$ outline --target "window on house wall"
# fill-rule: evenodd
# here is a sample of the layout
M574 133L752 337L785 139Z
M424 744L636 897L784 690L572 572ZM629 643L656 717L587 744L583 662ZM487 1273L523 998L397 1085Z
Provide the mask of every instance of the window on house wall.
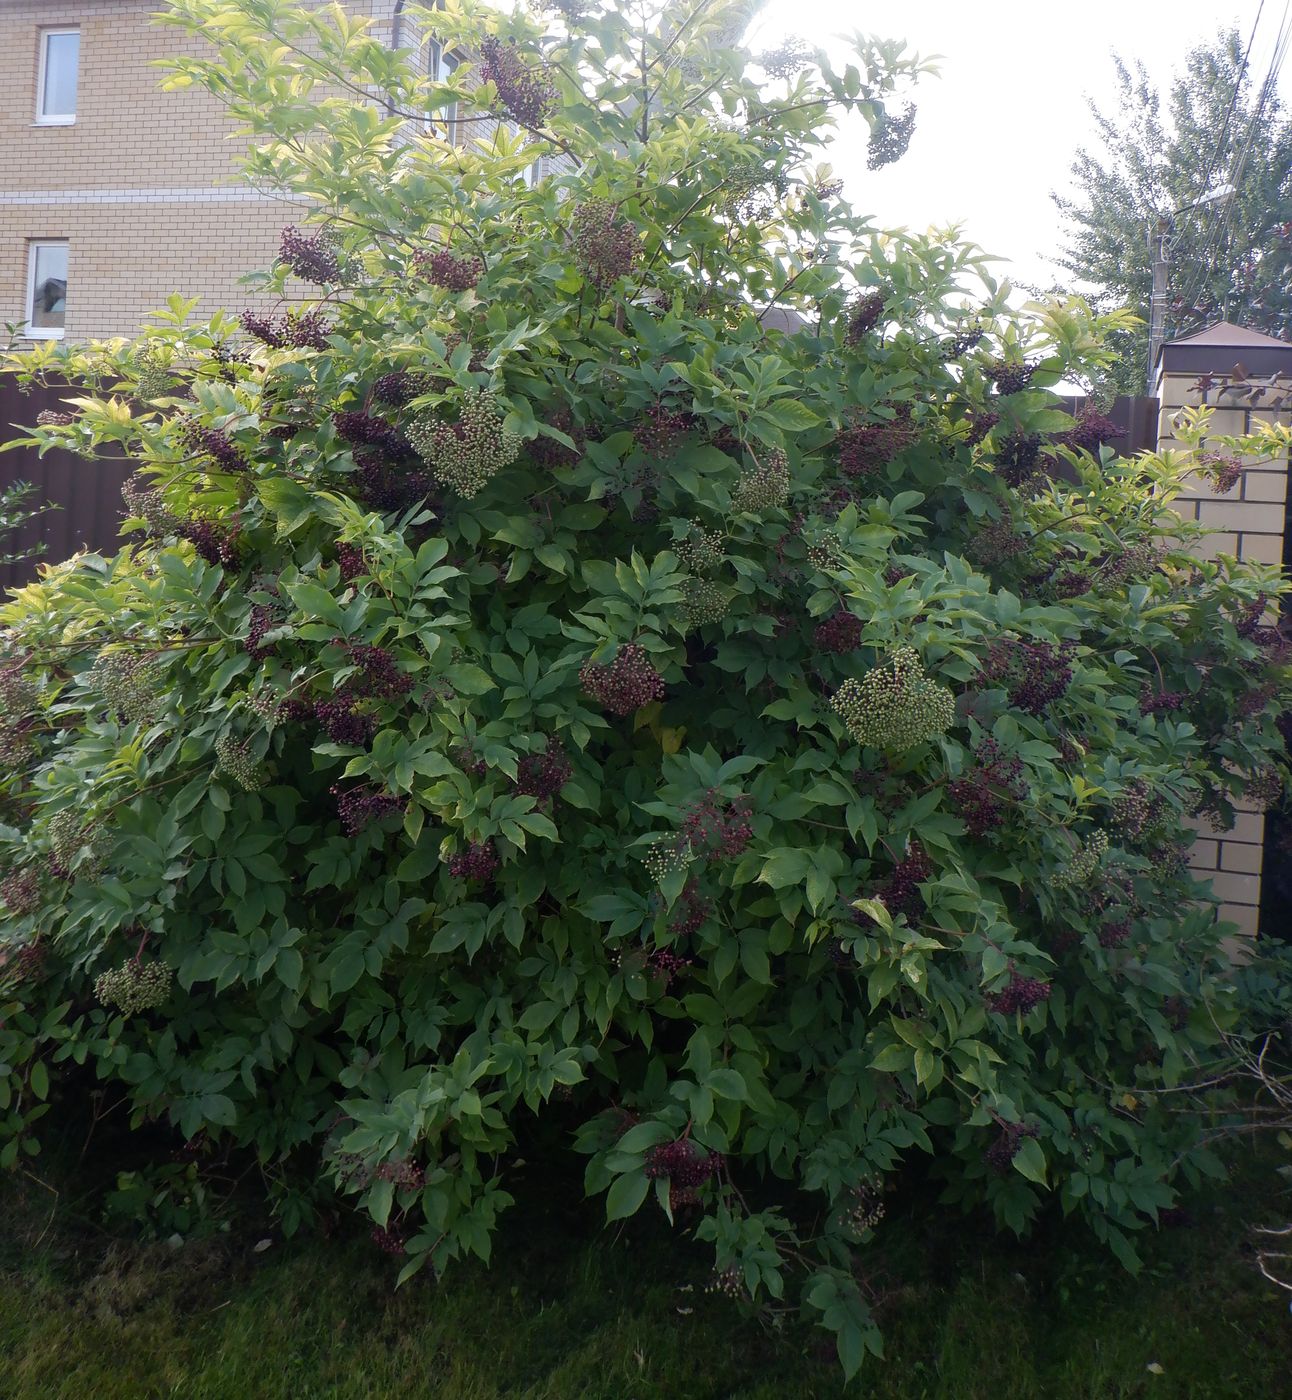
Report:
M31 338L61 338L64 333L69 257L69 246L67 240L36 240L28 244L28 284L26 312L27 336Z
M427 76L432 83L439 84L449 82L459 65L459 56L446 49L442 41L432 37L427 44ZM458 135L456 124L459 104L453 103L433 111L428 120L431 125L444 128L447 139L455 141Z
M41 30L40 35L37 87L36 124L59 125L75 122L79 60L79 30L74 28Z

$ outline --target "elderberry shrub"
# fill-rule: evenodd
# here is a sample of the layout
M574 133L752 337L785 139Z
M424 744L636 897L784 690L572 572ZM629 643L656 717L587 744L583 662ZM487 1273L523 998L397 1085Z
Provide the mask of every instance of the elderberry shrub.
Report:
M912 64L870 40L844 65L822 52L751 122L726 121L707 94L747 103L731 6L710 6L679 31L666 5L647 51L670 55L632 142L618 97L641 52L639 7L600 4L547 39L526 7L456 6L453 21L515 132L460 149L393 129L373 141L372 105L399 114L426 78L354 34L318 42L331 12L249 2L174 0L167 12L194 42L186 68L248 116L250 162L294 190L325 190L329 240L290 230L263 286L300 273L309 299L155 327L135 345L49 344L3 356L21 387L74 382L75 414L31 426L40 447L128 458L132 533L120 549L59 562L4 604L0 625L0 966L11 1094L0 1109L0 1157L86 1135L73 1076L91 1078L148 1128L130 1151L169 1159L164 1128L273 1166L268 1205L305 1224L357 1206L408 1270L441 1272L501 1231L519 1157L582 1153L589 1192L612 1219L675 1208L754 1308L781 1298L832 1326L850 1365L878 1342L857 1280L884 1186L934 1167L949 1200L1024 1232L1054 1193L1122 1252L1198 1163L1194 1117L1154 1111L1176 1066L1212 1057L1213 1010L1255 1027L1246 992L1226 982L1224 927L1187 869L1188 812L1230 823L1236 803L1270 800L1282 775L1289 672L1278 577L1254 563L1199 561L1169 499L1200 464L1186 452L1122 463L1106 422L1069 419L1039 383L1101 376L1116 322L1069 303L964 314L974 258L921 237L870 238L821 158L844 93L853 115L889 111L876 148L899 144ZM1205 443L1230 460L1276 455L1265 431ZM565 169L533 189L518 179L518 141ZM285 141L278 95L306 81L330 95L316 113L296 102Z

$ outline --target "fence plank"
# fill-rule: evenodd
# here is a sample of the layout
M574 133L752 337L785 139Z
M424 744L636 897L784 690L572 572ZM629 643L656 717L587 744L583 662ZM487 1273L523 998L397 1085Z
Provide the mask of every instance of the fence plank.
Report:
M82 548L112 552L120 546L119 527L125 513L120 488L131 472L128 462L88 461L72 453L54 449L40 458L34 449L16 449L0 453L0 488L22 479L35 485L34 501L51 502L59 508L24 524L3 552L16 552L45 541L45 552L33 559L0 567L0 588L6 589L31 582L41 562L59 562ZM0 374L0 442L25 436L41 411L64 409L63 396L72 391L65 387L35 388L24 394L13 375Z

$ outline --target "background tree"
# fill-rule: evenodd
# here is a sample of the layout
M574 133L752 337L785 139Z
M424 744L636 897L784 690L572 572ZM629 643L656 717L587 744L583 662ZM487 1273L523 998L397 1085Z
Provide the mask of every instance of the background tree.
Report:
M1223 317L1279 337L1292 337L1292 127L1263 71L1244 64L1246 40L1232 28L1192 52L1164 95L1149 78L1143 64L1115 58L1119 97L1111 114L1090 103L1100 133L1097 146L1079 150L1071 168L1077 194L1053 197L1069 228L1059 264L1074 276L1071 286L1102 308L1128 306L1145 324L1118 334L1122 355L1108 383L1116 392L1139 393L1145 380L1151 265L1146 235L1159 216L1188 205L1227 180L1238 192L1227 202L1179 216L1172 236L1168 283L1168 331L1183 335Z

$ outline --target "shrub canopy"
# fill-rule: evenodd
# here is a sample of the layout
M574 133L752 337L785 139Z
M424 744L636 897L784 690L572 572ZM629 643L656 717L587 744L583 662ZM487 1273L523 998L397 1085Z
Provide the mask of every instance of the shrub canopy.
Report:
M36 1148L37 1121L90 1071L139 1123L168 1125L198 1152L234 1147L258 1161L288 1229L335 1195L353 1200L409 1272L488 1250L523 1146L572 1144L613 1220L650 1204L713 1243L721 1287L769 1306L801 1306L835 1333L848 1370L879 1345L857 1260L906 1164L927 1160L954 1206L989 1208L1020 1232L1052 1196L1132 1260L1130 1235L1172 1200L1176 1172L1206 1169L1189 1122L1157 1103L1233 1009L1214 912L1184 866L1188 813L1228 820L1233 799L1277 791L1286 682L1274 570L1197 558L1169 503L1192 458L1114 455L1107 421L1061 413L1051 387L1106 360L1103 322L1072 302L1013 311L979 255L948 238L884 234L850 208L819 154L837 119L887 130L917 61L870 40L845 70L793 49L752 63L732 39L734 6L669 6L661 16L567 4L554 36L528 18L450 4L433 22L476 61L433 83L339 11L297 11L269 0L178 0L167 18L213 45L171 72L220 94L252 133L249 176L313 206L261 286L297 295L277 313L194 324L178 299L133 342L30 350L9 360L23 380L68 374L86 389L27 440L92 455L119 444L138 462L123 550L54 566L4 608L4 1102L7 1163ZM509 117L453 145L436 121L451 110ZM1271 429L1223 452L1286 450L1287 434ZM565 172L527 180L536 152L565 158ZM796 334L772 327L781 308L803 317ZM1178 429L1201 441L1205 410Z

